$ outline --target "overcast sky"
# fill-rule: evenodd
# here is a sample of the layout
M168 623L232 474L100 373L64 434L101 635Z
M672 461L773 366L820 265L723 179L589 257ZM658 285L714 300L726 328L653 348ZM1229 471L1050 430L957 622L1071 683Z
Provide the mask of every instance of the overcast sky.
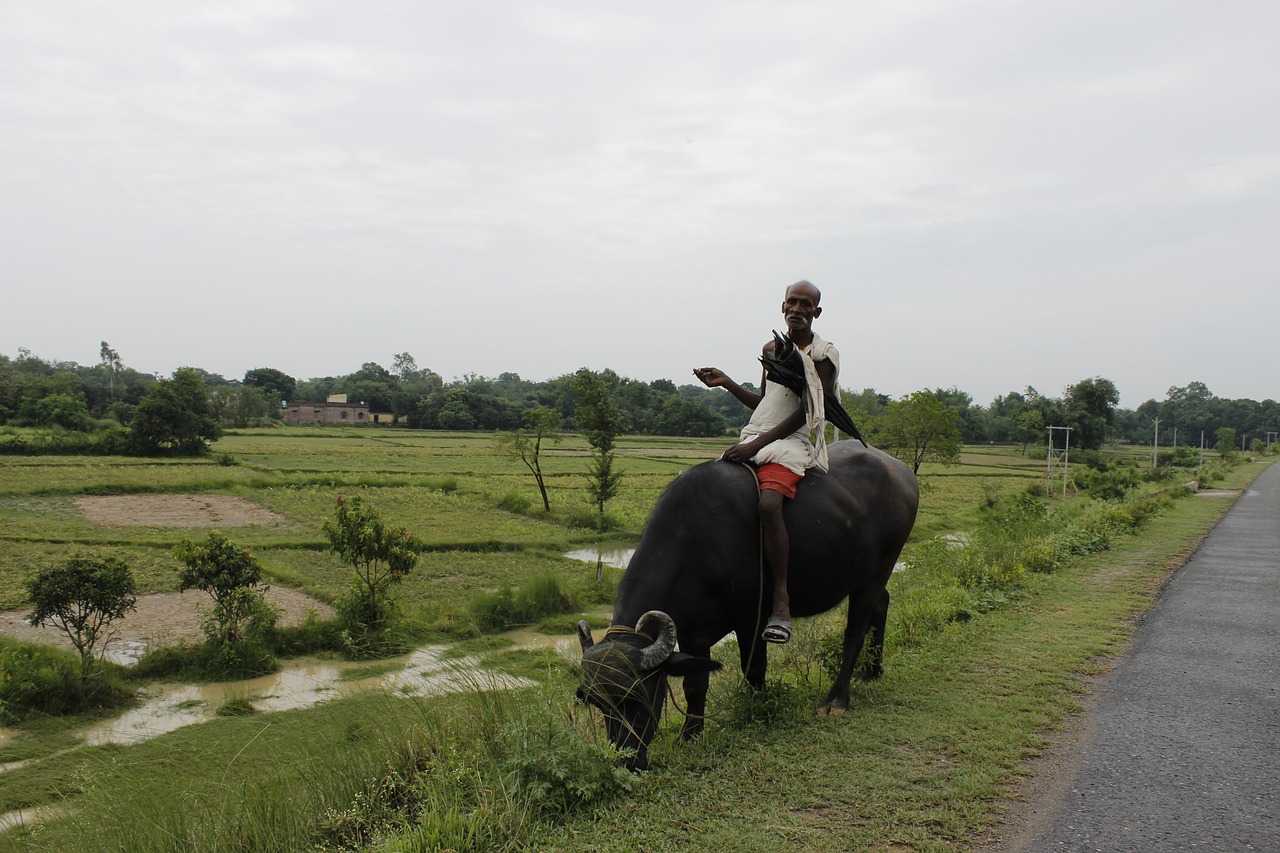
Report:
M780 302L786 284L805 277L822 288L824 313L814 327L843 352L842 385L897 395L954 385L982 402L1029 385L1052 397L1083 377L1111 378L1128 408L1195 380L1222 397L1280 397L1276 352L1280 247L1280 4L1273 0L1124 0L831 3L676 2L610 3L263 0L0 0L0 353L95 364L105 339L131 368L165 375L185 364L239 379L247 368L274 367L299 378L345 374L405 351L446 378L511 371L538 381L586 367L686 384L693 366L717 365L739 379L758 381L758 348L781 323Z

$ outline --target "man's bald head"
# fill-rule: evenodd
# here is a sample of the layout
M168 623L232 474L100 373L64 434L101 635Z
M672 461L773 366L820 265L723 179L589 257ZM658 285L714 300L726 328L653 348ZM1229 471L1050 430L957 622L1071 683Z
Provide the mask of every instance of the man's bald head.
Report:
M800 280L789 286L786 291L786 295L790 295L797 289L808 292L815 306L820 303L821 295L820 289L807 280Z

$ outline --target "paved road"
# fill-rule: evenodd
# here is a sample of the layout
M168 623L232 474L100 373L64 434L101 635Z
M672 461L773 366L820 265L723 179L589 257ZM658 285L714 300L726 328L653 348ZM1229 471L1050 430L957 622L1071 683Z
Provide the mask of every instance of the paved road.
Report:
M1057 784L1061 801L1041 804L1032 836L1016 846L1030 851L1069 851L1280 850L1280 463L1268 467L1218 524L1191 560L1176 573L1136 634L1126 658L1099 687L1070 784Z

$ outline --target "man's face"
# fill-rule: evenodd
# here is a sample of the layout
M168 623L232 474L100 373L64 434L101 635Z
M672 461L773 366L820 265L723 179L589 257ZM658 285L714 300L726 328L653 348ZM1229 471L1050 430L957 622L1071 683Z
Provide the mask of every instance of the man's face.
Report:
M818 304L819 296L815 289L801 285L793 285L787 289L782 307L782 311L789 331L793 332L810 330L813 321L820 316L822 310Z

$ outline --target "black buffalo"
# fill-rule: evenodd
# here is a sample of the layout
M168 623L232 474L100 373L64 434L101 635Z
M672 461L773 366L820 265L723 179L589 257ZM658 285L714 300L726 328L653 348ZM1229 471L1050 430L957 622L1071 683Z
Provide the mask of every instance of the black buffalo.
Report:
M765 685L766 645L758 639L771 609L771 585L761 575L757 486L748 467L716 461L695 466L678 477L661 496L621 582L613 614L613 625L598 644L585 621L577 625L583 650L583 684L578 696L603 710L611 742L634 753L627 763L633 770L647 767L646 749L660 721L668 676L683 676L688 715L680 737L692 737L702 730L710 672L721 667L709 658L712 645L733 631L738 635L744 677L756 688ZM791 542L789 584L792 614L805 617L827 611L848 597L849 607L841 668L818 713L841 713L848 707L850 678L869 631L874 655L858 674L863 681L882 673L881 653L889 598L886 585L916 518L919 487L910 468L882 451L847 440L830 446L830 472L809 471L785 511ZM678 632L680 652L674 652Z

